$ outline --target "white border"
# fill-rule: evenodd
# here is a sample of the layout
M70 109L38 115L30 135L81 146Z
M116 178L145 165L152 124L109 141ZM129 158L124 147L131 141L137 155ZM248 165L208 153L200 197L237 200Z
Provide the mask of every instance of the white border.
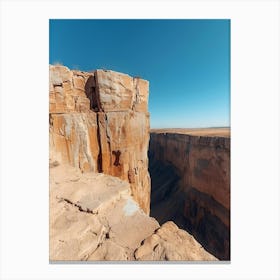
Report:
M279 174L279 5L279 1L178 1L42 1L1 1L1 175L1 253L0 279L140 279L146 278L157 279L279 279ZM231 64L232 84L231 88L232 162L231 174L232 178L232 260L230 265L175 264L171 265L52 265L48 261L48 23L48 18L231 18L231 42L232 49Z

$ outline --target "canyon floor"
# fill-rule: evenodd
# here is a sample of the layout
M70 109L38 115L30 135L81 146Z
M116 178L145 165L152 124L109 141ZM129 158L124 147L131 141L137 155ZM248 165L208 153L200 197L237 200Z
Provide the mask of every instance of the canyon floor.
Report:
M230 128L226 127L223 127L219 128L171 128L155 129L151 129L151 132L156 133L173 133L186 134L194 136L201 136L226 137L230 137Z

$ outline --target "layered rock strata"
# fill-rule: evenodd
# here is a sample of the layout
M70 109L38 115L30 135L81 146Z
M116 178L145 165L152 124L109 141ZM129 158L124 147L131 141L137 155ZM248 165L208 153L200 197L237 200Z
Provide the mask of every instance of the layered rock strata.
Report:
M220 259L229 260L230 256L230 138L226 137L215 137L193 136L175 133L157 133L151 133L149 153L150 157L150 172L152 179L152 204L151 215L155 217L161 223L172 220L195 236L200 243L210 252Z
M195 241L193 237L170 222L160 226L156 220L146 215L132 197L129 183L114 177L100 173L82 173L79 169L54 161L50 165L50 261L116 261L167 260L193 260L216 261L217 259L203 249L199 243Z
M118 177L130 183L133 197L145 212L149 214L150 204L150 179L148 171L148 161L147 154L149 139L149 123L148 102L149 86L148 81L138 78L133 78L125 74L104 70L97 70L91 73L79 71L70 71L67 67L50 65L50 72L49 104L50 142L50 158L57 160L62 163L67 163L78 168L83 172L101 172Z

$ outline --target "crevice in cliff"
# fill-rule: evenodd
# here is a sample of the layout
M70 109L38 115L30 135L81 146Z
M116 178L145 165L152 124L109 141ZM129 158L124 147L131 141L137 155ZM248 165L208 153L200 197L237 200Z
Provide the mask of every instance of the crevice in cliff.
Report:
M100 101L99 90L97 78L97 73L95 70L94 74L89 77L85 85L85 92L90 101L90 109L96 112L98 112L102 111L102 109Z
M97 159L97 169L99 173L102 173L103 172L102 163L102 147L100 131L101 130L100 127L100 117L99 113L96 114L97 124L97 140L99 148L99 151Z
M138 102L139 104L140 98L139 93L139 89L138 82L139 84L139 79L138 77L134 77L133 80L133 82L135 90L135 95L133 97L132 103L132 107L131 107L134 112L135 108L135 107Z
M111 139L109 131L109 126L107 114L105 112L104 116L105 122L105 128L104 128L106 133L106 137L109 150L110 154L111 152Z
M101 117L100 112L102 111L100 101L99 91L97 77L97 71L94 71L93 75L90 76L87 81L85 85L85 92L90 101L90 109L96 113L97 134L97 140L99 152L97 158L97 170L99 173L103 173L102 157L101 126Z
M53 118L51 113L49 113L49 127L52 128L53 126Z

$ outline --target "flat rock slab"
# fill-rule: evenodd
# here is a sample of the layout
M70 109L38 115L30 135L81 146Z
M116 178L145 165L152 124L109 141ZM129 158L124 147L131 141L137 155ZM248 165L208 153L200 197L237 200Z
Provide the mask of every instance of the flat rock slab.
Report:
M109 234L111 239L119 244L124 247L127 246L134 250L139 247L144 238L142 237L151 235L154 231L160 227L157 221L153 218L146 215L131 197L119 200L114 206L113 209L104 209L100 214L106 221L110 230Z
M59 166L52 170L51 171L51 175L57 179L54 188L56 197L74 205L78 207L82 211L92 213L96 213L102 208L107 208L111 204L118 200L122 197L126 197L130 195L130 187L128 183L117 178L99 173L86 173L81 175L77 172L75 177L75 171L70 172L70 178L64 177L60 178L55 174L63 174L63 167Z
M77 207L62 200L57 200L55 197L51 196L50 205L50 229L49 233L50 241L50 253L49 258L53 261L74 261L87 260L90 255L98 248L105 238L107 230L105 226L100 223L99 219L94 215L80 211Z
M143 240L154 232L159 226L158 222L144 213L137 203L133 199L130 194L130 187L128 183L115 177L98 173L82 173L73 167L52 163L50 170L50 260L55 261L102 260L135 260L134 256L134 252L140 245Z

